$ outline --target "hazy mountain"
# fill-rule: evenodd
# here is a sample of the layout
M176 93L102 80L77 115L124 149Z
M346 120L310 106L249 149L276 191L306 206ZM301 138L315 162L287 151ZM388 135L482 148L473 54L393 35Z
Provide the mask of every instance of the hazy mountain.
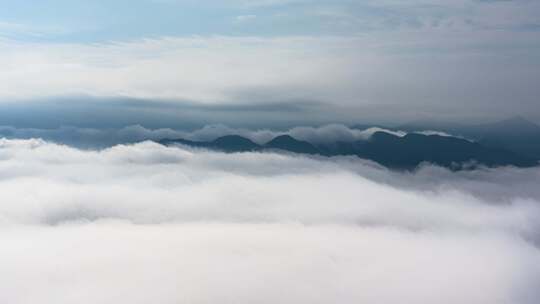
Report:
M277 137L276 137L264 145L264 148L285 150L292 152L306 154L321 154L321 151L309 142L303 141L298 140L288 135L282 135Z
M538 159L540 159L540 126L537 125L520 117L515 118L491 124L479 125L472 129L470 135L478 139L479 142L487 146L494 147L499 147Z
M261 149L261 146L246 138L236 135L229 135L220 137L210 143L210 147L211 147L228 152L240 152L253 151Z
M528 166L535 165L535 162L528 158L506 150L486 147L478 143L468 141L463 139L452 137L433 135L424 135L412 133L402 137L397 136L383 132L377 132L371 138L358 149L357 155L361 157L373 160L389 167L404 168L412 168L423 162L428 162L447 167L455 167L467 162L473 161L484 165L491 166L511 165L520 166Z
M257 144L246 138L235 135L224 136L209 142L197 142L181 139L173 140L167 139L159 142L166 145L179 144L197 147L202 147L229 152L239 152L277 149L302 154L319 154L324 156L353 155L363 158L372 160L390 168L411 169L423 162L427 162L459 170L464 163L476 163L488 166L502 166L507 165L522 166L533 166L538 164L532 159L507 150L496 148L491 148L475 142L453 137L433 135L411 134L402 137L383 132L375 132L369 140L361 140L353 142L338 142L316 146L308 142L298 140L288 135L279 136L262 145Z
M509 119L492 123L488 123L476 125L467 125L428 121L420 122L415 122L400 126L399 128L406 131L411 131L432 130L441 131L470 138L488 147L504 149L529 157L540 160L540 127L522 117L515 117Z
M261 146L248 139L241 136L235 135L227 135L208 142L197 141L193 141L182 139L163 139L158 142L165 145L180 144L194 147L198 147L212 149L228 152L245 152L258 150L263 148Z

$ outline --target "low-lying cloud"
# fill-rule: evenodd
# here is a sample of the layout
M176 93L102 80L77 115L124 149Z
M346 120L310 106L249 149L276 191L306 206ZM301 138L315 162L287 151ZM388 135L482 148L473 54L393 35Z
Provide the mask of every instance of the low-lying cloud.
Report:
M116 129L105 129L70 127L68 126L52 129L24 128L17 128L10 126L0 126L0 136L13 139L26 139L37 138L78 147L89 148L98 148L109 147L119 144L134 143L147 140L176 139L180 138L195 141L211 141L226 135L239 135L249 139L259 144L263 144L280 135L289 135L297 139L316 144L328 144L338 142L350 142L369 139L376 132L384 132L399 136L405 136L407 132L399 130L390 130L378 127L363 128L352 128L342 124L328 124L317 127L305 126L294 127L286 130L260 129L254 130L243 128L235 128L220 124L207 125L199 129L189 131L166 128L156 129L151 129L138 125L134 125ZM445 136L455 136L446 133L433 131L417 131L421 134Z
M540 168L504 168L457 172L427 165L412 173L393 172L370 162L351 157L320 158L266 153L243 153L229 154L178 147L166 147L150 142L118 146L96 151L87 151L38 140L4 140L0 140L0 240L0 302L7 303L180 303L330 303L537 303L540 280L540 192L536 186L540 178Z

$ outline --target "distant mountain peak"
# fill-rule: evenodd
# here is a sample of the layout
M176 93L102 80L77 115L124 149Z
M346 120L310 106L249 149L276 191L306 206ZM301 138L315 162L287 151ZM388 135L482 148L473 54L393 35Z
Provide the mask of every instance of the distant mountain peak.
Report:
M511 118L497 122L489 124L485 124L477 126L479 130L486 134L502 136L508 138L517 137L515 136L533 135L540 136L540 126L532 122L521 116L516 116Z
M289 135L280 135L271 140L263 146L268 148L285 150L297 153L316 154L320 152L314 145L306 141L298 140L293 137Z
M210 142L195 142L184 140L164 140L160 142L166 145L179 144L214 149L229 152L243 152L273 150L279 150L302 154L321 155L326 156L355 155L361 158L372 160L390 168L405 169L413 169L423 162L427 162L459 170L461 164L473 162L488 166L499 166L512 165L521 167L538 165L535 159L499 148L492 148L487 145L472 142L459 138L446 136L411 133L401 136L382 131L377 131L367 140L356 141L351 143L339 142L333 145L314 145L306 141L299 140L289 135L278 136L261 146L247 138L237 135L227 135ZM501 127L503 129L513 129Z
M260 146L249 139L238 135L227 135L218 138L211 142L211 145L217 147L226 151L248 151L255 150L260 148Z
M287 134L283 134L283 135L276 136L276 137L269 141L269 142L276 141L287 141L291 142L298 141L298 140L291 136Z
M212 142L239 142L251 144L256 144L249 139L238 135L224 135L226 136L219 137Z
M518 115L505 120L499 122L499 124L504 125L523 126L532 127L532 126L540 128L538 125L528 120L522 116Z
M369 140L372 141L387 140L391 140L398 139L399 137L399 136L392 134L388 132L382 131L376 131L370 136Z

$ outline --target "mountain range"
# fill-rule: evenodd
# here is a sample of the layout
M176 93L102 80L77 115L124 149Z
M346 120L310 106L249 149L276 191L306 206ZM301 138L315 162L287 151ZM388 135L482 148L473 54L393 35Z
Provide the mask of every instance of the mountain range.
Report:
M526 124L522 121L510 120L497 125L498 129L490 126L479 126L469 130L466 136L482 139L473 141L458 137L409 133L404 136L398 136L382 131L375 132L369 139L349 142L340 141L324 144L316 144L296 139L289 135L281 135L276 137L264 144L258 144L245 137L234 135L223 136L211 141L192 141L184 139L164 139L158 142L165 145L184 145L228 152L268 151L283 151L302 154L328 156L334 156L355 155L361 158L371 160L389 168L400 169L413 169L422 163L427 162L453 169L460 169L473 167L479 164L490 167L510 165L520 167L536 166L540 158L540 154L536 154L536 143L527 144L527 140L537 135L535 129L531 126L526 126L531 131L523 132ZM411 130L425 127L409 125L402 128ZM513 132L519 132L521 137L516 137ZM441 130L436 130L452 133L450 129ZM506 132L497 133L497 130Z
M493 148L504 149L536 160L540 160L540 126L533 123L520 116L492 123L488 123L472 125L459 124L446 122L434 121L418 121L399 126L392 129L398 129L411 132L415 131L430 130L440 131L455 135L464 137L475 141L487 147Z

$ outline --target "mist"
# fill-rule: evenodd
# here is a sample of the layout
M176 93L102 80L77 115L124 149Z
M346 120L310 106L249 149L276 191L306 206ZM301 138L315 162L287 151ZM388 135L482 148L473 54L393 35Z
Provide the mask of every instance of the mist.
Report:
M380 131L403 137L407 132L399 130L390 130L378 127L360 128L349 127L343 124L328 124L317 126L298 126L280 129L264 128L252 129L231 127L223 124L207 125L192 130L165 128L154 129L146 128L140 125L135 125L119 128L85 128L70 126L64 126L57 128L19 128L11 126L0 126L0 136L12 139L29 139L38 138L58 143L81 148L105 148L120 144L136 143L147 140L158 141L164 139L176 139L180 138L195 141L211 141L226 135L239 135L249 139L258 144L264 144L276 137L282 135L289 135L297 139L316 144L329 144L337 142L352 142L362 140L367 140L376 132ZM414 132L429 135L436 134L442 136L452 136L443 132L425 130Z

